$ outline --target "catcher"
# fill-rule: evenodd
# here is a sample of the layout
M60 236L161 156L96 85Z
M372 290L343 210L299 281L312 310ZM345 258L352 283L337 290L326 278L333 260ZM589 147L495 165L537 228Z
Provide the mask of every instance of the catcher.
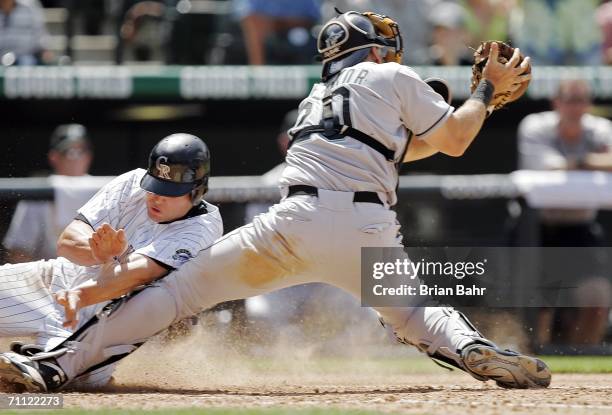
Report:
M326 23L319 34L318 48L323 59L322 82L314 85L309 96L302 101L296 125L290 129L291 143L286 158L287 165L280 180L283 200L248 224L222 237L180 268L154 284L119 302L113 303L51 352L54 356L23 356L12 352L0 355L0 373L31 391L57 390L79 375L116 361L130 352L129 346L138 345L173 322L194 314L217 303L261 294L289 286L312 282L326 282L360 297L360 257L361 247L402 247L395 212L389 208L397 202L398 165L440 152L458 157L469 147L483 124L487 111L499 106L496 99L510 94L506 101L518 98L518 93L530 79L528 58L522 59L517 48L500 64L500 45L492 43L479 80L471 97L456 110L412 70L399 64L403 50L399 28L391 19L372 13L346 12ZM507 388L547 387L550 382L550 371L542 361L516 352L503 350L481 335L462 313L448 307L424 307L422 302L405 307L382 307L376 309L385 325L391 325L399 342L413 345L433 358L465 371L479 381L492 380ZM60 299L69 319L79 308L91 304L87 299L101 297L96 285L84 285L67 291Z

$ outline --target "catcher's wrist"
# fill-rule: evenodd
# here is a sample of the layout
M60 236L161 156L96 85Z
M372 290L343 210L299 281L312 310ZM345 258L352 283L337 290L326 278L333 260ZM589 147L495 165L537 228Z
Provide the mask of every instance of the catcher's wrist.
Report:
M490 81L486 79L482 79L472 94L470 99L476 100L482 102L489 113L489 107L494 94L494 85Z

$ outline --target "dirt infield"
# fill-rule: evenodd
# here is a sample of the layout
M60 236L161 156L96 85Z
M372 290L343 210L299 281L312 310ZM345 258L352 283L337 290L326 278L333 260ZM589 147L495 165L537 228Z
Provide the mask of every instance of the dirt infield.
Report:
M322 344L320 336L297 337L288 330L282 330L287 338L277 337L272 342L244 345L236 344L236 334L215 332L206 329L172 342L155 339L124 360L115 373L114 384L96 392L64 391L65 408L103 409L231 408L331 408L415 414L470 414L487 415L511 413L546 414L612 414L612 374L554 374L551 388L543 390L501 390L491 382L481 383L458 371L450 372L435 365L412 348L394 343L383 330L351 330L352 336L329 336ZM271 331L263 331L269 339ZM317 325L317 333L321 333L321 326ZM369 323L368 329L378 327Z
M216 407L249 408L273 407L296 408L313 407L326 408L330 407L416 414L477 413L481 415L511 413L548 414L552 413L591 414L612 414L612 392L610 376L598 375L560 375L555 377L552 387L546 390L510 391L500 389L491 384L481 384L462 375L442 373L438 375L425 374L397 375L388 378L367 376L317 376L316 380L308 375L296 383L278 378L262 378L250 385L216 384L212 381L209 387L190 387L188 382L182 385L171 386L160 379L158 387L151 382L147 385L124 384L104 393L69 393L64 396L66 408L77 407L91 409L97 408L148 409L197 407L204 408Z
M399 346L370 350L367 357L314 357L311 350L300 348L289 350L281 347L274 356L237 356L234 352L202 343L196 338L173 346L148 345L125 361L116 372L115 384L103 393L70 392L65 395L65 407L98 408L183 408L187 407L262 408L272 407L291 408L338 408L421 414L477 413L481 415L512 413L547 414L612 414L612 374L556 375L550 388L545 390L510 391L498 388L492 383L481 383L458 371L450 372L436 366L428 359L414 353L412 349Z

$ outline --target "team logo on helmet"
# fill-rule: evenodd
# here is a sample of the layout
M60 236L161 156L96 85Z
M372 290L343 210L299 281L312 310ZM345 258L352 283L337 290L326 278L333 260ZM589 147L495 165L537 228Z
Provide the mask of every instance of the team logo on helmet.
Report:
M330 48L334 46L339 43L342 38L347 34L344 29L341 25L337 24L331 24L327 30L327 36L325 40L326 48Z
M165 156L161 156L157 158L156 163L156 167L158 171L158 176L161 178L170 180L171 178L169 174L171 169L167 164L163 164L163 163L167 163L167 157Z

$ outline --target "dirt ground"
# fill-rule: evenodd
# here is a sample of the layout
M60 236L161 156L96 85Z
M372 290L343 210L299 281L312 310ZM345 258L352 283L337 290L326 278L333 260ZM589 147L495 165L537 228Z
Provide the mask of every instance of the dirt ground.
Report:
M551 388L543 390L504 390L489 382L479 382L458 371L450 372L436 366L428 359L403 346L377 346L371 349L355 349L348 345L344 353L331 357L320 357L319 351L308 346L290 347L280 342L271 349L267 347L258 354L252 350L247 357L219 343L213 343L196 336L187 341L169 345L148 344L124 362L116 372L114 385L102 393L69 392L65 396L65 407L98 408L137 408L232 407L237 408L280 407L288 408L329 407L415 414L477 413L481 415L513 413L546 414L612 414L612 374L563 374L554 376Z
M279 377L263 377L253 381L251 385L210 382L207 387L190 386L189 379L182 384L171 384L161 379L140 385L130 382L120 385L105 393L67 393L64 397L65 407L96 408L148 409L197 407L201 408L222 407L246 408L279 407L289 408L330 407L380 411L394 413L423 414L476 413L481 415L510 413L549 414L612 414L612 390L610 376L598 375L557 375L549 389L543 390L511 391L499 389L492 384L482 384L462 375L442 373L438 375L425 374L397 375L386 378L348 374L344 376L305 376L299 379L286 380Z
M414 414L472 414L484 415L503 414L612 414L612 374L555 374L550 388L542 390L503 390L491 383L481 383L458 371L449 372L435 365L412 348L394 343L391 336L371 321L366 324L343 325L351 330L325 329L322 323L313 324L313 332L291 330L286 326L272 338L273 330L260 330L262 342L245 345L236 344L235 340L242 337L231 332L199 328L189 336L169 341L160 338L152 340L122 362L115 373L113 385L90 393L71 391L63 391L65 408L153 409L198 407L203 408L336 408ZM504 332L496 333L495 326L489 329L497 339L504 339L503 347L523 348L521 337L512 337L506 321Z

